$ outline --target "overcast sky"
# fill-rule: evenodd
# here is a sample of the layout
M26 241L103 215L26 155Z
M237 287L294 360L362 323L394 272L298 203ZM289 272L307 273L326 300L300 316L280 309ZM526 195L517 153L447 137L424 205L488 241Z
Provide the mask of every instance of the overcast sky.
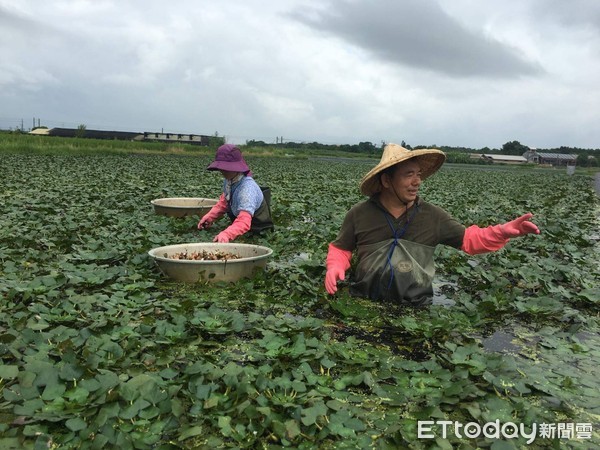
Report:
M405 142L409 144L501 148L504 143L515 140L527 146L541 148L571 147L600 148L600 0L173 0L0 0L0 125L2 129L33 126L33 118L50 127L86 125L88 129L177 132L226 136L229 142L242 144L251 139L273 142L280 136L285 140L339 144Z

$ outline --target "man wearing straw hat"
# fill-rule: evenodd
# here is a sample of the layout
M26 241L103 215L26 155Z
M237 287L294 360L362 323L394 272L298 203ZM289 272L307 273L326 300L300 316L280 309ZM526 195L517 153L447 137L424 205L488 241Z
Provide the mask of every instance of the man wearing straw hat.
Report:
M349 293L372 299L419 306L431 303L433 294L432 283L435 269L433 257L435 248L439 244L451 246L471 254L479 254L498 250L504 247L510 239L532 233L539 234L539 228L530 221L532 214L528 213L508 223L481 228L475 225L466 228L442 209L421 199L417 194L422 181L436 172L445 161L445 153L435 149L408 150L396 144L387 144L379 164L367 173L361 181L360 189L369 199L352 207L346 216L336 240L329 245L326 263L325 288L330 295L337 291L337 281L345 279L345 272L349 269L353 251L357 251L357 264Z

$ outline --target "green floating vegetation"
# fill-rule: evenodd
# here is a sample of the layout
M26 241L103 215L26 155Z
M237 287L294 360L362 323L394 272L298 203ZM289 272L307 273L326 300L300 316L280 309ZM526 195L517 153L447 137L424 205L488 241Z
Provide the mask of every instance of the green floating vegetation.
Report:
M599 204L589 177L537 170L475 170L459 166L445 167L422 185L422 197L445 208L461 222L483 226L508 220L531 210L542 234L514 240L500 252L472 257L449 248L438 248L436 296L446 301L419 311L349 297L346 286L333 298L323 288L327 246L335 237L346 211L361 199L357 183L373 162L342 159L321 160L247 156L257 182L271 188L275 232L263 236L242 236L239 241L268 246L275 251L265 271L235 284L180 284L163 277L146 253L153 247L185 242L211 241L226 221L199 232L196 217L174 218L154 215L150 200L163 197L217 197L220 189L220 176L205 170L213 154L99 153L90 148L83 155L70 152L4 151L0 160L0 373L0 448L122 449L305 448L449 449L588 448L599 447L600 383L597 374L600 358L598 231ZM522 423L529 432L534 424L556 425L554 435L539 433L530 444L526 436L468 437L434 427L434 438L420 436L419 421Z

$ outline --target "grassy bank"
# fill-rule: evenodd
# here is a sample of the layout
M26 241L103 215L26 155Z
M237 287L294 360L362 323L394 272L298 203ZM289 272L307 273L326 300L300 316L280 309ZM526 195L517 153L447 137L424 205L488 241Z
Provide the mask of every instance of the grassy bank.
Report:
M38 136L16 133L0 132L0 152L7 153L72 155L93 154L185 154L194 155L214 155L217 146L204 146L176 143L144 142L82 138L72 138L45 136ZM244 145L239 145L245 155L275 157L298 158L302 159L314 156L324 156L354 158L364 158L370 155L350 153L340 151L314 150L293 150L282 148L249 147Z

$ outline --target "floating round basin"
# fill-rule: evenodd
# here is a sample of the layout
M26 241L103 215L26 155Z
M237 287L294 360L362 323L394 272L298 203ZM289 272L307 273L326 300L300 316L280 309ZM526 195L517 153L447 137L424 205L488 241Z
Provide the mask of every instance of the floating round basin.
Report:
M273 252L270 248L256 245L239 243L185 243L160 247L152 249L148 253L155 261L162 273L172 279L185 282L214 281L236 281L245 277L251 277L255 270L262 270L266 267L267 261ZM203 255L216 258L224 258L231 257L231 259L206 259L202 260L184 259L184 257L199 256Z
M163 198L152 200L151 203L153 206L156 214L174 217L182 217L195 215L202 216L208 212L218 201L217 199L181 197L176 198Z

